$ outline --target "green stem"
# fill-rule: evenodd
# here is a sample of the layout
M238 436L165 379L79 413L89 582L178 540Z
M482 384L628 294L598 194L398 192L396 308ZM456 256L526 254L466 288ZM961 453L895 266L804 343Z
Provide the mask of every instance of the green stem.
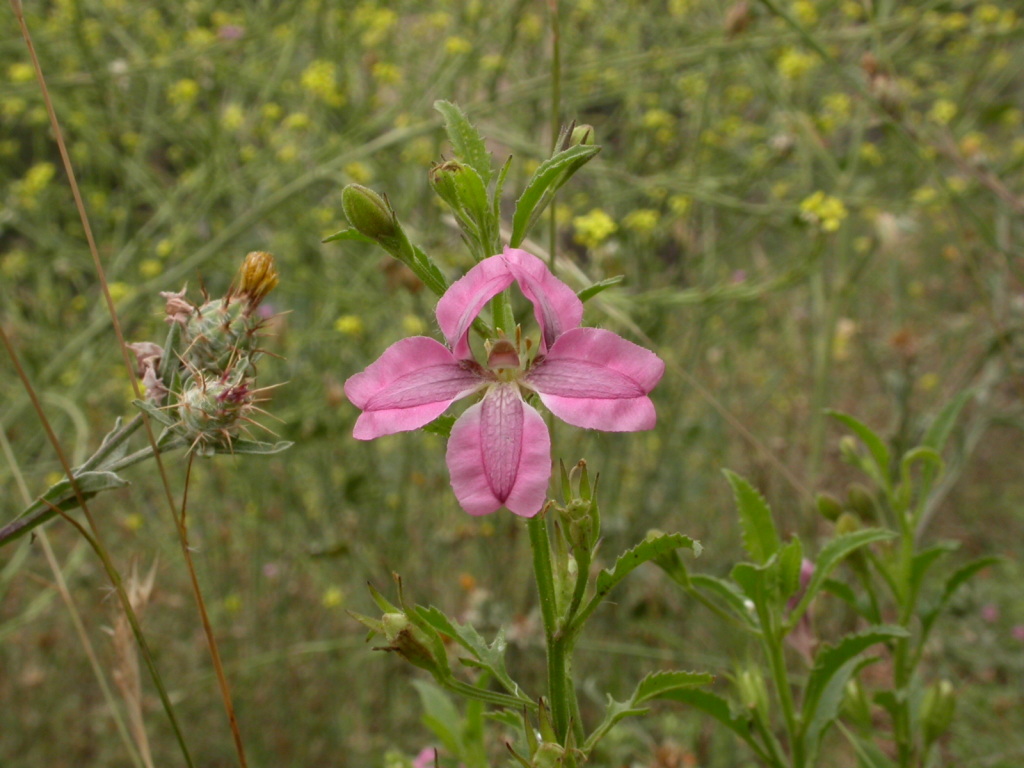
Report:
M566 646L566 636L561 633L558 625L557 604L546 515L543 511L528 520L528 525L536 580L545 633L547 655L548 691L554 729L559 742L564 745L567 736L570 710L568 688Z
M791 764L793 768L804 768L804 753L795 706L784 657L784 644L782 638L775 629L772 619L760 605L758 611L759 619L762 626L762 644L769 661L774 683L784 715L790 750Z

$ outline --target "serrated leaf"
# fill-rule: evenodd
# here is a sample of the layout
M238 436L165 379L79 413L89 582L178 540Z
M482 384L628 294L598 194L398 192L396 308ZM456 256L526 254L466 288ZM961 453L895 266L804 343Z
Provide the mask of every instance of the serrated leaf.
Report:
M624 279L624 275L618 275L597 282L577 292L577 296L581 302L585 303L589 300L605 290L621 283Z
M233 439L229 445L219 445L213 446L213 453L219 454L242 455L271 455L283 452L293 445L292 441L265 442L240 439Z
M691 549L698 556L701 551L700 543L679 533L657 535L647 539L621 555L612 567L601 571L598 576L596 584L596 593L592 601L598 601L604 598L610 590L635 569L641 565L676 549L685 548Z
M867 448L874 462L878 475L877 479L881 481L888 477L891 458L891 454L884 442L878 435L863 423L850 415L834 410L827 410L826 413L842 423L856 435Z
M816 653L813 667L807 679L802 710L802 720L806 729L816 716L820 701L830 682L844 667L849 662L872 645L896 638L908 637L909 632L898 626L880 625L856 634L847 636L834 646L825 645Z
M735 500L740 516L743 543L747 552L756 563L763 564L780 548L781 544L769 507L763 496L746 480L730 470L722 470L733 490Z
M362 234L353 228L346 228L335 233L322 240L321 243L326 243L340 241L354 241L372 244L376 242L374 239Z
M507 646L502 629L492 643L488 644L471 625L458 623L452 620L436 607L427 608L420 606L416 610L417 616L436 630L450 637L471 654L476 663L470 665L489 670L500 683L510 692L518 695L518 686L507 673L504 656Z
M519 247L558 189L577 171L600 151L600 147L593 145L578 145L558 153L544 162L537 168L517 202L513 217L513 227L510 243L510 247Z
M446 131L456 156L465 163L473 167L479 174L485 185L489 184L492 173L491 156L481 135L458 106L448 101L439 100L434 102L434 107L444 118Z
M704 672L674 671L661 671L648 674L637 686L632 697L633 705L639 705L651 700L666 697L667 692L712 684L715 678L712 674Z
M494 221L500 221L501 217L501 204L505 181L512 163L512 156L510 155L502 166L497 176L492 196L492 215Z

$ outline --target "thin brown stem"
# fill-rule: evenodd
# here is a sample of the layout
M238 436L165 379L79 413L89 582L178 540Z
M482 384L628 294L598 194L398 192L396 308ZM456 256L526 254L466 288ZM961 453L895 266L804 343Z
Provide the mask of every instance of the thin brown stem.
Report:
M187 520L187 504L191 473L194 458L194 454L190 452L187 461L184 487L180 515L177 516L179 539L189 574L194 595L201 618L215 672L234 741L240 768L247 768L247 763L228 682L224 670L215 636L212 629L194 566L188 539Z

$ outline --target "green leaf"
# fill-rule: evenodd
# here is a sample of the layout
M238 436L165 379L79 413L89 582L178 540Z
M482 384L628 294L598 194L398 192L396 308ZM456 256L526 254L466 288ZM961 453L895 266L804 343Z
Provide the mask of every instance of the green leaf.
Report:
M739 512L744 546L747 552L756 563L763 564L780 548L781 543L772 518L771 510L762 495L742 477L728 470L722 470L732 487L736 504Z
M686 547L699 556L702 548L699 542L678 533L656 535L645 540L620 556L612 567L601 571L598 576L596 584L596 593L591 603L602 601L608 592L631 572L642 564L660 557L668 552Z
M578 145L558 153L541 164L534 173L516 204L513 220L513 227L510 243L510 247L519 247L558 189L577 171L600 151L600 147L593 145Z
M757 625L752 610L742 592L732 582L716 577L700 574L690 576L693 587L715 595L732 610L736 617L752 630L756 629Z
M421 720L427 727L441 742L449 752L456 755L462 752L462 746L459 734L462 719L456 707L445 692L437 686L424 679L413 679L412 683L420 697L424 712Z
M57 510L68 511L79 507L79 500L70 481L66 478L53 485L36 500L22 511L14 521L0 529L0 546L18 538L51 519L58 514ZM82 498L87 501L102 491L125 487L130 483L112 471L84 471L75 476Z
M922 627L922 641L928 636L935 622L952 597L966 582L983 569L1003 562L1003 558L999 556L985 556L972 561L957 570L948 578L938 599L931 609L923 613L921 617Z
M973 395L973 391L967 390L960 393L943 408L929 426L922 441L922 446L931 448L938 452L942 451L953 429L961 411Z
M813 736L815 740L823 731L825 726L831 721L826 718L833 703L830 697L822 707L822 700L827 691L831 696L830 682L845 676L842 680L843 686L856 669L846 665L870 646L896 638L908 637L909 632L898 626L881 625L844 638L834 646L824 646L816 655L813 667L807 679L802 710L802 721L804 725L804 733L811 737L809 730L812 726L817 729Z
M602 721L594 730L587 739L582 748L584 753L588 754L611 729L619 722L629 716L638 716L646 714L648 710L637 706L632 701L618 702L608 695L605 716Z
M666 694L676 690L692 688L711 684L714 680L714 676L707 672L673 671L661 671L648 674L636 687L631 700L634 705L639 705L654 699L667 698Z
M489 670L500 683L513 695L519 695L518 686L507 673L504 656L507 646L503 630L498 633L493 643L488 644L470 624L460 624L450 619L439 609L433 606L426 608L419 605L416 609L417 616L439 632L450 637L470 653L476 662L468 665Z
M842 664L833 674L821 691L815 708L810 714L810 719L805 725L803 735L808 764L814 764L821 737L831 725L838 718L845 694L845 688L848 681L862 668L878 661L880 657L871 657L859 658L855 657Z
M778 555L778 569L780 593L780 599L786 600L798 592L800 585L800 578L803 561L803 546L799 538L795 537L780 549Z
M941 542L918 553L913 557L911 567L911 585L912 593L916 594L923 582L925 575L930 567L942 557L958 549L960 544L954 541Z
M504 186L506 178L512 163L512 156L510 155L500 169L494 187L492 197L492 215L494 221L501 221L501 205Z
M321 243L326 243L338 241L355 241L373 244L376 242L374 239L362 234L353 228L346 228L335 233L322 240Z
M449 101L439 100L434 102L434 107L444 118L446 131L456 157L476 170L485 185L489 184L492 172L491 156L482 137L459 107Z
M834 569L848 556L857 549L876 542L889 540L895 538L897 534L889 530L876 528L868 528L839 536L828 542L819 554L815 562L815 568L806 590L800 601L790 614L786 624L790 627L794 626Z
M173 415L174 411L170 409L161 408L147 401L139 400L133 400L132 404L140 410L144 412L159 423L167 427L172 427L179 422Z
M295 444L290 441L267 442L238 439L233 439L229 445L219 445L213 447L213 452L217 454L244 455L271 455L283 452Z
M835 410L829 410L825 412L848 427L866 446L874 462L877 473L876 480L887 486L887 481L891 459L890 451L881 438L867 426L852 416Z
M577 297L584 303L605 290L621 283L624 279L624 275L618 275L597 282L577 292Z

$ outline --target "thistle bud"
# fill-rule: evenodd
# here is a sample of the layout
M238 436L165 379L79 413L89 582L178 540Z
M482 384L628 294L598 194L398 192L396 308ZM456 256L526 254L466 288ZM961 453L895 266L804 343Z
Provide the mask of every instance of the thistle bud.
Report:
M182 392L178 403L179 431L192 442L193 448L202 455L211 453L214 446L230 446L232 437L236 436L248 419L248 415L254 408L255 396L249 385L249 380L239 373L233 376L226 374L216 378L197 373L191 377L188 384Z
M349 184L342 190L342 206L346 217L353 228L361 234L374 240L390 252L398 248L404 236L393 209L385 197L366 187L356 184Z
M229 291L229 297L238 296L244 300L247 306L247 312L251 315L264 299L279 283L279 275L274 264L274 257L269 253L261 251L255 251L247 254L236 278L236 282Z

